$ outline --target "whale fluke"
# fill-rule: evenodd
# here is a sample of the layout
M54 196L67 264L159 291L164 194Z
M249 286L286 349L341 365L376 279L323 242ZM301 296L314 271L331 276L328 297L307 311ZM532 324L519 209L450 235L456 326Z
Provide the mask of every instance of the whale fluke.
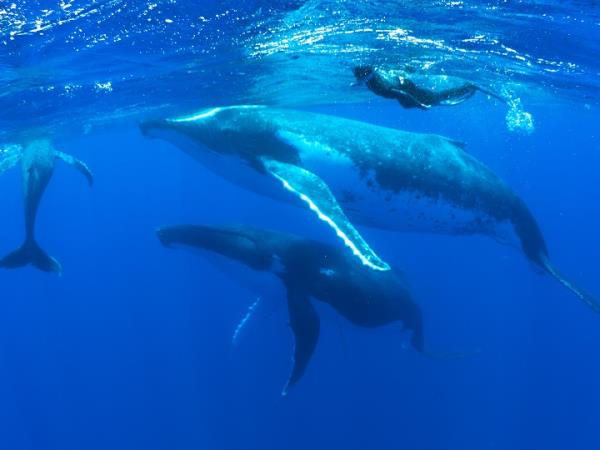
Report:
M0 261L0 267L9 268L16 268L28 265L30 264L43 271L56 273L60 275L62 272L61 264L55 259L49 255L39 246L35 240L26 240L20 248L10 253L1 260Z
M541 262L544 269L554 278L578 297L583 302L595 312L600 314L600 303L588 293L581 289L568 279L559 271L553 266L547 258L543 258Z

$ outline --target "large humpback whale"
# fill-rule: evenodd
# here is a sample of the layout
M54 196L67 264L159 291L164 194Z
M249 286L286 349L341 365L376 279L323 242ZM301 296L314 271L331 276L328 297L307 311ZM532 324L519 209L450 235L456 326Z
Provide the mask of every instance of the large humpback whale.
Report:
M268 271L278 277L286 288L289 319L295 342L293 369L283 393L300 380L318 343L320 328L320 319L309 298L317 299L330 305L339 313L354 324L365 327L378 327L401 320L405 328L412 331L411 344L418 352L425 353L421 310L413 301L403 277L393 271L375 271L364 266L348 252L327 244L282 233L237 226L205 226L184 225L159 228L157 234L162 243L169 247L178 245L217 254L238 262L256 271Z
M402 69L388 69L371 66L357 66L353 70L355 76L358 81L364 82L371 91L382 97L396 100L405 108L429 109L433 106L442 105L450 106L459 104L470 98L478 91L495 98L507 104L504 98L471 82L455 76L431 74L421 74Z
M404 229L455 234L485 234L503 239L516 235L527 258L558 280L595 311L600 313L600 305L589 295L575 286L556 270L550 262L544 238L534 217L524 202L491 170L464 150L462 144L438 135L412 133L322 114L257 106L232 106L207 109L188 116L148 121L141 124L142 133L151 137L161 137L174 143L212 171L245 188L271 197L287 199L298 198L330 226L359 259L371 268L385 270L389 268L366 243L347 217L359 224L390 230Z
M93 183L92 175L88 167L82 162L72 156L56 150L48 140L33 140L24 147L18 146L12 146L0 155L0 174L14 166L20 163L21 167L24 196L25 228L25 239L20 248L0 260L0 267L9 268L14 268L31 264L43 271L61 273L60 263L44 251L35 240L35 223L40 200L52 176L56 160L60 159L79 170L87 179L90 185Z

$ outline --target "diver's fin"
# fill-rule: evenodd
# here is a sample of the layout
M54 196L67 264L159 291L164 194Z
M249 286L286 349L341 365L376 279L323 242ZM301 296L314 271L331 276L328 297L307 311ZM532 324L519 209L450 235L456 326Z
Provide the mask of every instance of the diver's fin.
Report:
M478 88L470 83L462 87L462 93L459 94L460 89L457 89L456 94L458 94L453 96L451 95L447 98L439 102L440 105L447 106L453 106L458 105L464 102L472 97L478 89Z
M4 258L0 260L0 267L7 268L15 268L24 266L30 264L45 272L53 272L60 275L62 273L62 269L60 263L49 255L39 246L35 240L31 239L24 242L20 248L4 257Z
M547 258L542 258L542 267L552 276L564 286L572 292L582 301L594 311L597 313L600 313L600 303L589 294L576 286L576 285L563 276L549 261Z
M413 96L408 93L407 92L396 89L391 89L392 92L397 95L406 97L416 104L415 105L423 109L430 109L432 105L430 105L423 103L419 101Z
M284 163L269 159L263 159L262 161L266 170L272 175L283 183L284 188L296 195L314 211L320 219L328 224L351 250L355 256L359 258L363 264L377 270L390 270L389 265L378 257L348 219L327 185L322 179L313 173L295 165Z
M10 169L19 163L21 159L21 152L10 152L5 156L1 154L4 152L0 152L0 157L4 156L0 161L0 174Z
M508 104L508 101L500 95L493 92L487 89L477 86L475 86L477 90L478 90L484 94L494 98L500 101L505 104Z
M56 151L56 156L65 162L81 172L86 178L90 186L94 185L93 184L93 176L91 171L85 163L78 159L70 155L60 151Z
M320 321L318 315L310 302L308 297L298 290L293 287L287 286L287 294L289 317L289 324L294 335L294 345L293 368L290 376L281 394L286 395L291 387L296 384L303 375L315 349L317 344L320 332Z
M453 106L458 105L464 102L474 95L472 93L470 94L459 97L444 100L440 101L439 105L448 106Z

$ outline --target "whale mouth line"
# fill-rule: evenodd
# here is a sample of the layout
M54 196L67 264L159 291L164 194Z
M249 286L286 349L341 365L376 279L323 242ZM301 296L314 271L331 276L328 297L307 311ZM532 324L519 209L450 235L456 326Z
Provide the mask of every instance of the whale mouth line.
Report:
M172 119L167 119L167 122L176 123L187 122L191 122L208 118L214 116L224 109L220 107L215 107L215 108L204 110L198 113L186 116L184 116Z
M167 122L173 123L192 122L209 118L213 117L219 113L219 112L236 108L237 109L249 109L264 108L264 105L241 105L237 106L215 107L214 108L206 109L194 114L184 116L171 119L167 119Z

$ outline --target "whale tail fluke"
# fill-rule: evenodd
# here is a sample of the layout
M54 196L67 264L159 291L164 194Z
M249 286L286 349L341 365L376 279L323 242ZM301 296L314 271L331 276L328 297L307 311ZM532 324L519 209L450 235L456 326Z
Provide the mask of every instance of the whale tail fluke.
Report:
M542 258L541 263L543 268L554 278L578 297L583 302L595 312L600 314L600 303L588 293L581 289L568 279L559 271L553 266L547 258Z
M49 255L39 246L35 240L26 240L20 248L10 253L0 260L0 267L7 268L16 268L25 266L30 264L43 271L56 273L60 275L62 271L60 263L55 259Z

